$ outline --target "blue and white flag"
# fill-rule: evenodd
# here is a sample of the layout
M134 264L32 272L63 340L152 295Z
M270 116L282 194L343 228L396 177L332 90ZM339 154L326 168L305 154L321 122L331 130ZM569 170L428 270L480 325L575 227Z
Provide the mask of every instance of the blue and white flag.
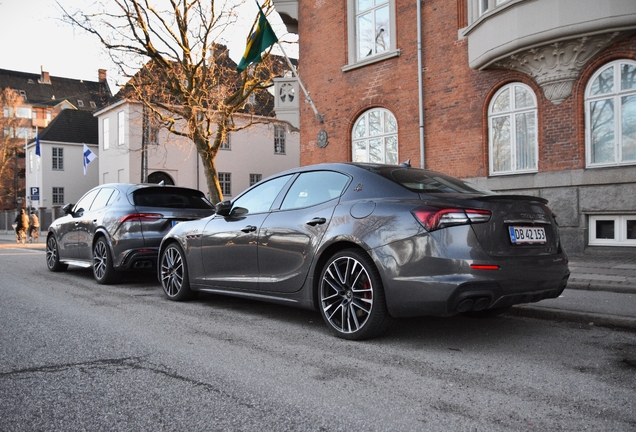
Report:
M83 147L83 161L84 175L86 175L86 173L87 165L91 163L96 157L97 159L97 155L94 153L84 144Z
M39 134L38 136L36 132L36 140L35 153L37 156L41 156L41 152L40 143Z

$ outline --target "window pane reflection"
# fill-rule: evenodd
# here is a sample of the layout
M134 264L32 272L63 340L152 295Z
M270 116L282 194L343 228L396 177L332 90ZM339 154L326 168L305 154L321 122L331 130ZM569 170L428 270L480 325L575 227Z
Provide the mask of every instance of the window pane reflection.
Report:
M615 225L613 220L596 220L596 238L601 239L615 239Z
M603 163L614 162L614 109L613 100L608 99L591 103L590 121L591 125L591 159L593 163Z

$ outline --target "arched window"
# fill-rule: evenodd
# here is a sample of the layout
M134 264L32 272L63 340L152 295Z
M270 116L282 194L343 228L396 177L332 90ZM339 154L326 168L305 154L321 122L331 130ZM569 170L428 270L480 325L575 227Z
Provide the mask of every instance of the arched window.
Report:
M377 163L398 164L398 136L397 123L394 115L388 110L381 108L374 108L362 114L355 122L352 134L352 160L355 162L368 162Z
M172 177L168 174L164 172L159 171L155 171L157 172L149 173L147 183L156 184L161 183L159 182L163 181L165 185L175 185L175 183Z
M533 91L527 86L521 83L512 83L501 88L495 95L490 103L488 119L489 125L489 162L491 175L504 174L514 174L537 171L538 148L537 133L537 102Z
M585 103L586 111L586 144L587 166L609 166L636 163L636 62L627 60L618 60L605 65L594 74L587 86Z

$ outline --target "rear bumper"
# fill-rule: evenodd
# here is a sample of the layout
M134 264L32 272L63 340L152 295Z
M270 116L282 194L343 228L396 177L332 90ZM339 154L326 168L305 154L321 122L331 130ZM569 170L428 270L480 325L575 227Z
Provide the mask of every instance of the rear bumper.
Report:
M440 257L433 248L424 248L426 254L411 253L409 260L400 265L400 256L395 253L401 249L394 244L371 251L381 273L389 313L396 317L406 317L432 315L448 315L471 310L479 310L511 306L515 304L535 302L548 298L557 298L565 288L570 274L566 255L562 253L554 255L529 257L502 257L494 258L473 249L461 256L451 257ZM486 264L499 266L497 270L474 270L470 264ZM419 243L411 238L411 245Z
M159 247L154 247L150 248L146 247L144 248L127 250L120 255L118 270L145 269L152 269L156 268L158 260L158 255Z

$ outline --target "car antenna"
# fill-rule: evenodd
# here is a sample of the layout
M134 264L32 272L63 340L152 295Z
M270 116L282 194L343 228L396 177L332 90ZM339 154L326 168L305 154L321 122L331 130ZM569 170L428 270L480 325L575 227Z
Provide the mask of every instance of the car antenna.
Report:
M411 166L410 158L408 159L404 162L400 163L400 167L401 166L405 167L410 168Z
M157 184L160 186L164 186L165 182L164 184L164 180L162 180Z

